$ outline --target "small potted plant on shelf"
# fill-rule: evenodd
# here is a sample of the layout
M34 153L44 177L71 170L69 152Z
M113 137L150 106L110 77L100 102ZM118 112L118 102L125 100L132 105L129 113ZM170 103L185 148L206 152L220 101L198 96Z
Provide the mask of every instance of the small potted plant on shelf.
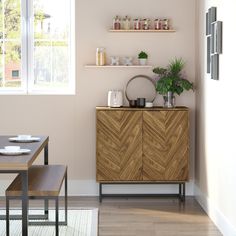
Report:
M148 57L148 54L146 52L142 51L138 54L139 64L142 65L146 65Z
M175 59L171 61L167 68L157 67L153 69L153 72L158 75L158 77L156 83L156 90L159 94L163 95L164 101L164 107L168 107L170 108L175 106L175 96L173 95L177 94L179 95L185 90L193 90L193 83L184 78L184 74L182 72L183 66L184 68L184 63L182 59L181 58L179 59L175 58Z

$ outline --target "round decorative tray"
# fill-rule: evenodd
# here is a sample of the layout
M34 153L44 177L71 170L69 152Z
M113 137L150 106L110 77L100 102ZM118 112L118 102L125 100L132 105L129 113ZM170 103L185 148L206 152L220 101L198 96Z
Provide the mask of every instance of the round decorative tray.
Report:
M155 83L151 77L144 75L137 75L133 77L127 82L125 90L125 95L131 107L135 107L135 102L137 98L146 98L146 101L152 103L155 99L157 94L156 91L155 87ZM138 81L139 79L139 84L135 86L137 87L132 89L135 91L136 95L133 95L133 99L129 93L132 91L132 90L128 88L132 85L135 80ZM141 81L143 79L149 82L148 83L147 85L145 81ZM152 89L151 94L149 90L148 92L148 86L150 91ZM144 88L144 87L147 88L147 90L145 89ZM144 83L145 82L145 85Z

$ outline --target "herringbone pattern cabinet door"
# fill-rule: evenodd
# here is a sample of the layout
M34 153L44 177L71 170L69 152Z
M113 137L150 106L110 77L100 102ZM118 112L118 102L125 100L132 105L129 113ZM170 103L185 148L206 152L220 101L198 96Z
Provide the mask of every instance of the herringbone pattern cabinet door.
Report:
M184 181L188 180L188 168L189 150L188 111L168 111L144 111L143 114L143 180L150 181Z
M129 181L136 180L142 180L142 111L124 111L120 110L118 111L97 111L97 177L97 181L116 181L125 180Z

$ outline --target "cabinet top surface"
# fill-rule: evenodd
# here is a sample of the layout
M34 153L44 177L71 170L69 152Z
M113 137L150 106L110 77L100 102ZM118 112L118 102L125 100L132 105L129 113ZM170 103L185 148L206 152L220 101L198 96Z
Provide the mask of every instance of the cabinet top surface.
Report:
M177 111L182 110L187 111L190 109L187 107L183 106L179 106L172 108L165 108L160 106L149 108L137 108L127 107L125 106L116 108L112 107L104 106L98 106L97 105L96 110L100 110L117 111L115 110L120 111L126 110L129 111Z

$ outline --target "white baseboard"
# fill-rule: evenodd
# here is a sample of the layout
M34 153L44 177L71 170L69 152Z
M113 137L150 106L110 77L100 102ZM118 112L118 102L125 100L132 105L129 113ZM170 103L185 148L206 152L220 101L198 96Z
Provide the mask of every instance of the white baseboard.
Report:
M126 194L131 193L136 194L138 193L143 194L154 193L152 194L165 193L177 193L178 191L178 185L148 184L142 184L138 185L130 184L128 185L109 185L103 186L103 193L122 193ZM99 187L95 180L68 180L68 195L71 196L98 196L99 192ZM5 190L12 180L0 180L0 196L4 196L5 194ZM191 181L186 184L186 195L193 196L194 192L194 185L192 181ZM62 193L63 195L63 190L64 188L62 186Z
M209 198L204 195L199 188L195 185L195 197L198 202L202 207L207 214L218 228L224 236L236 236L236 229L228 220L216 206L211 202Z

